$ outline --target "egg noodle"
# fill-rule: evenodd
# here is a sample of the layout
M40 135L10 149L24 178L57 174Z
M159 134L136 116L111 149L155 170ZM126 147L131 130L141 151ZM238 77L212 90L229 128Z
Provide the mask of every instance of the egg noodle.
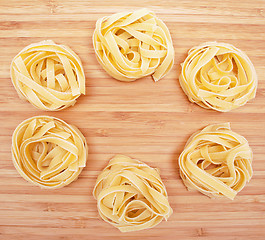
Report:
M253 156L247 140L240 135L232 131L229 123L208 125L203 130L196 133L191 136L179 158L180 173L183 181L189 190L195 189L208 196L211 197L225 196L233 200L239 190L240 192L252 176L252 162Z
M141 9L134 12L123 12L102 18L97 21L95 30L93 36L93 42L96 55L99 62L108 74L118 80L125 81L132 81L145 76L152 75L154 81L157 81L166 75L172 67L174 62L174 49L169 31L165 24L152 12L146 9Z
M21 176L28 181L43 188L52 189L57 189L69 184L75 180L86 165L87 153L87 144L85 139L81 132L75 127L55 117L43 116L37 116L28 119L19 124L15 130L12 137L12 158L15 167Z
M75 104L76 100L81 94L85 94L85 78L82 64L79 58L69 47L62 45L58 45L49 39L38 43L32 44L24 48L21 52L16 55L11 64L11 76L12 82L20 97L27 100L36 107L45 110L50 110L52 111L61 110Z
M231 45L226 43L208 42L193 48L189 51L188 56L183 63L180 78L179 78L182 88L191 102L194 102L204 108L212 109L223 112L226 112L239 107L247 103L247 102L255 97L257 86L257 77L255 69L249 58L245 53Z
M146 164L139 161L123 155L117 155L113 158L112 158L107 166L98 177L93 193L94 196L97 200L99 213L102 219L116 227L123 232L135 231L148 228L151 228L158 224L164 219L168 219L172 212L172 210L169 204L166 189L160 177L158 170L150 167Z

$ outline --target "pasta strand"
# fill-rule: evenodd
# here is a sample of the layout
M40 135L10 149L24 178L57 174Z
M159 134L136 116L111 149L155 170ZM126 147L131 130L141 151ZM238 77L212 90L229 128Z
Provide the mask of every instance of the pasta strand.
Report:
M246 184L251 178L253 173L252 168L252 162L253 156L252 151L246 139L240 135L232 131L229 123L208 125L203 130L196 133L191 136L179 158L180 174L183 182L189 190L195 189L210 197L214 197L225 196L233 200L238 192L240 192Z
M160 223L163 219L167 220L172 213L172 210L169 204L166 189L160 177L158 169L151 168L146 164L123 155L116 155L103 170L97 179L93 194L98 204L97 204L99 213L103 220L118 228L120 231L124 232L135 231L153 227Z
M15 130L12 137L12 158L15 167L21 176L28 181L43 188L50 189L57 189L69 184L78 178L79 175L86 164L88 147L85 139L81 132L74 126L70 125L63 121L57 118L48 116L37 116L27 119L19 124Z
M77 99L81 94L85 94L85 77L82 64L79 58L69 47L62 45L58 45L49 39L38 43L32 44L24 48L21 52L16 55L11 64L11 76L12 82L20 98L28 100L32 105L43 110L56 111L64 109L75 104Z
M207 109L213 109L222 112L226 112L242 106L255 97L257 88L257 75L254 66L246 54L242 51L227 43L208 42L192 48L189 52L188 56L182 64L181 63L182 69L179 79L182 89L188 97L191 102L194 102L200 106Z
M93 42L94 48L98 61L107 73L117 80L124 81L132 81L152 74L154 81L157 81L166 75L172 67L174 62L174 50L170 34L168 29L164 23L156 17L154 13L146 9L141 9L134 12L129 12L119 13L106 17L101 18L97 21L95 30L93 36Z

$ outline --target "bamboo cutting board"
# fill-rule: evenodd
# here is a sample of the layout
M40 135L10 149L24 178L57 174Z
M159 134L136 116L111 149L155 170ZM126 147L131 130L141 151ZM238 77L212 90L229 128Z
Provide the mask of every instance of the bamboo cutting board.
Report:
M84 1L43 0L39 1L0 0L0 123L1 127L0 170L0 238L5 240L16 239L38 240L45 239L147 239L265 239L265 75L265 0L226 0L218 1L202 0L198 1L170 0L153 1L149 0L125 1L120 0ZM172 35L175 51L175 65L169 74L156 84L149 77L130 83L119 82L109 77L97 63L93 50L91 36L97 19L116 12L136 9L142 7L150 8L166 23ZM145 162L151 166L160 168L162 178L168 191L170 204L174 212L167 222L163 222L153 229L130 233L122 233L100 219L97 212L96 203L91 194L98 174L116 152L125 154ZM28 183L19 176L12 164L10 148L12 132L21 121L29 117L45 114L58 117L80 128L89 143L89 154L87 165L77 181L59 190L43 190ZM251 181L238 195L234 201L223 199L210 199L200 193L187 191L182 183L178 171L177 159L189 136L194 132L209 124L217 123L230 121L232 129L247 138L254 153L254 175ZM256 98L245 106L228 113L221 113L203 109L189 102L180 87L178 80L180 64L185 58L190 48L203 42L216 40L230 43L245 51L253 62L258 74L259 84ZM29 103L19 99L11 83L9 69L12 58L25 46L45 39L51 39L58 43L68 45L80 56L85 70L87 95L79 98L75 106L60 112L44 112L36 109Z

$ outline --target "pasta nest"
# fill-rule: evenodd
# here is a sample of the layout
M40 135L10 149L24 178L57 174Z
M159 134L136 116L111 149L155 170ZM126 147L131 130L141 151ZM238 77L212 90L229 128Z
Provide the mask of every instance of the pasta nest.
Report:
M69 184L75 180L86 165L87 153L87 144L85 139L81 132L75 127L55 117L43 116L36 116L28 119L19 124L15 130L12 137L12 158L15 167L21 176L28 181L43 188L50 189L57 189Z
M225 196L233 200L237 193L242 190L245 185L252 177L252 162L253 156L247 140L243 137L231 130L229 123L208 125L203 130L196 133L191 136L179 158L180 175L184 183L189 190L195 189L208 196L211 197Z
M182 71L179 79L182 88L191 102L194 102L204 108L211 109L222 112L226 112L239 107L247 103L247 102L255 97L257 86L257 75L254 66L246 54L230 44L213 42L208 42L193 48L189 51L188 56L182 64Z
M81 94L85 94L85 77L81 61L77 55L69 47L62 45L58 45L49 39L38 43L32 44L26 47L13 58L11 65L11 76L12 82L20 98L28 100L32 105L40 109L54 111L61 110L75 104L76 100Z
M93 43L96 55L99 62L108 74L120 81L132 81L152 74L154 81L157 81L166 75L172 67L174 62L174 49L169 31L165 24L152 12L146 9L141 9L134 12L123 12L102 18L97 21L95 30L93 36Z
M99 213L102 219L116 227L123 232L134 231L153 227L171 215L172 210L169 204L166 189L160 177L158 170L150 167L144 163L126 156L121 155L117 155L113 158L112 158L107 166L98 177L93 193L94 196L97 200Z

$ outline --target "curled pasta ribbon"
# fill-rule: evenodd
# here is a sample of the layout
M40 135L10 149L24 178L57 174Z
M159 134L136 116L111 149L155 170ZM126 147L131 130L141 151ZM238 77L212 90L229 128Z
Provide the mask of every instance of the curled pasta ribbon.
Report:
M97 21L95 30L93 36L93 43L95 52L98 60L107 73L116 79L122 81L132 81L152 74L154 81L157 81L166 75L172 67L174 62L174 49L169 31L165 24L152 12L146 9L141 9L134 12L123 12L102 18Z
M226 112L239 107L247 103L247 102L255 97L257 86L257 75L254 66L246 54L240 50L229 44L213 42L209 42L190 49L188 56L182 64L182 71L179 79L182 88L191 102L195 102L200 106L207 109L213 109L222 112Z
M141 162L123 155L117 155L113 158L112 158L107 166L98 177L93 193L94 196L97 200L99 213L102 219L116 227L122 232L135 231L153 227L158 224L164 219L168 219L171 214L172 210L169 204L166 189L160 177L158 170L150 167L144 163Z
M253 156L247 140L240 135L232 131L229 123L208 125L203 130L196 133L191 136L179 158L180 174L184 183L189 190L195 189L208 196L211 197L225 196L233 200L237 193L242 190L245 185L252 177L252 162Z
M26 99L37 108L44 110L56 111L66 108L75 104L76 100L81 94L85 94L85 78L82 64L79 58L69 47L62 45L58 45L49 39L38 43L32 44L24 48L21 52L16 55L11 64L11 76L12 82L21 99Z
M81 132L74 126L68 124L58 118L46 116L36 116L28 119L19 124L15 130L12 137L12 158L15 167L21 176L28 181L43 188L50 189L57 189L69 184L78 178L78 176L86 164L87 154L87 144L85 139Z

